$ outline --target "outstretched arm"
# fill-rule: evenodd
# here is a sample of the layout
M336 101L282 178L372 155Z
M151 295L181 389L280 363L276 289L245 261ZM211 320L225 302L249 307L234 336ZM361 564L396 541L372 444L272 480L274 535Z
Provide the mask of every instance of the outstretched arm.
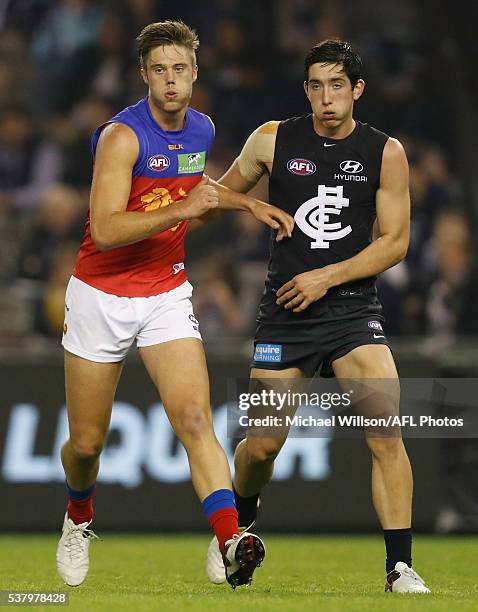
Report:
M248 138L239 156L218 182L208 180L219 192L219 203L218 210L209 213L193 224L197 225L218 218L223 210L241 210L250 212L260 221L268 225L273 229L278 230L277 237L278 241L287 236L291 235L294 223L293 219L289 214L274 206L244 195L253 188L264 174L271 171L273 159L278 122L268 122L255 130Z
M389 138L384 148L379 188L376 195L377 224L380 231L380 236L355 256L338 263L298 275L279 289L277 293L278 303L295 312L300 312L306 309L310 304L324 296L330 288L348 282L376 275L393 266L404 258L408 249L409 239L410 213L409 178L408 162L403 148L398 140Z
M292 233L294 222L293 218L286 212L274 206L261 201L229 188L218 182L212 181L210 178L208 184L212 184L217 189L219 196L218 210L240 210L248 212L260 221L278 232L275 240L279 241L286 237L290 237Z

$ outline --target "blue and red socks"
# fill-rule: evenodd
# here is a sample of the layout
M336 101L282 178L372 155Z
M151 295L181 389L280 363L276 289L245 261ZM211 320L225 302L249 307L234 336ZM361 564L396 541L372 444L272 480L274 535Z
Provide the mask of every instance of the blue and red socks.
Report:
M93 497L97 483L93 483L90 487L82 491L75 490L69 487L68 483L66 483L68 498L67 512L70 519L77 525L82 523L89 522L92 520L94 512L93 507Z
M220 489L215 491L205 498L202 503L205 512L209 522L217 538L221 553L224 551L225 543L235 535L239 534L238 519L238 515L232 490L228 489Z

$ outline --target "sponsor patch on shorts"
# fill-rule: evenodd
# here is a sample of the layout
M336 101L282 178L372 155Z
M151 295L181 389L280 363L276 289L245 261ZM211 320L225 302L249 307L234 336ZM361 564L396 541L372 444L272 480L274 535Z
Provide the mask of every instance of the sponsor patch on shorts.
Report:
M378 321L370 321L369 320L368 325L371 329L383 331L383 329L381 323Z
M280 362L282 359L282 345L276 344L268 344L265 343L261 344L257 344L255 349L254 358L255 362Z

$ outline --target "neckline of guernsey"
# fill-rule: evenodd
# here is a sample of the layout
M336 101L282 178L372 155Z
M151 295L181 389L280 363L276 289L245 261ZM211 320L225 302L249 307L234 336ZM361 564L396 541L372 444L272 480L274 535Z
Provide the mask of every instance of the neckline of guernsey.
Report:
M309 126L314 136L320 139L320 141L326 144L334 144L334 145L346 142L353 138L357 133L359 129L360 123L359 121L355 119L355 126L351 133L344 138L340 139L335 139L327 137L322 136L315 131L313 121L313 116L310 112L309 119Z
M144 97L144 102L146 109L147 114L153 126L159 133L164 134L173 135L171 136L177 135L181 135L188 126L189 118L189 106L186 110L184 124L182 128L178 130L165 130L161 127L152 114L149 104L148 96Z

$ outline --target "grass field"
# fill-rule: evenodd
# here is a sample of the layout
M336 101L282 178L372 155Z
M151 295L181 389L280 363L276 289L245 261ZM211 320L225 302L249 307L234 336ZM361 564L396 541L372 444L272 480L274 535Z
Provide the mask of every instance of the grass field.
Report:
M54 561L57 538L51 535L0 536L0 590L19 591L67 591L70 595L69 610L100 611L132 610L137 611L233 611L264 612L271 610L289 611L390 611L395 612L421 610L456 612L454 611L478 611L478 538L460 538L416 537L414 554L416 569L426 580L433 592L431 596L383 594L383 543L381 537L316 537L266 536L267 557L263 568L257 570L252 588L242 587L233 592L228 585L212 585L206 581L203 561L209 539L203 536L106 535L92 543L90 573L84 584L77 588L67 588L57 576ZM52 607L34 607L52 611Z

